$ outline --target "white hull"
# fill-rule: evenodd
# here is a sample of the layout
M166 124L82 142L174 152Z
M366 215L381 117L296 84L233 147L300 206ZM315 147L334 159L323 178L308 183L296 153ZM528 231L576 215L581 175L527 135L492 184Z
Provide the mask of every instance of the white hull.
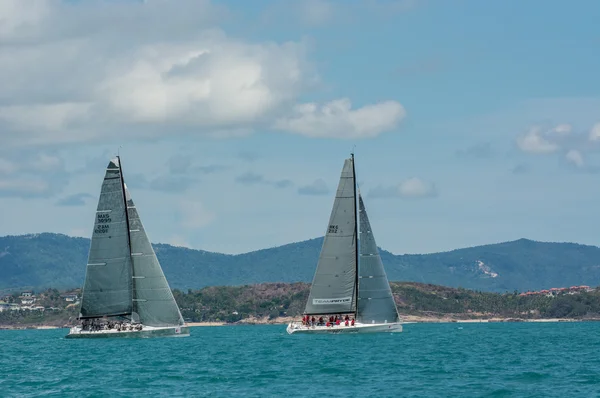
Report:
M297 333L304 334L352 334L375 333L395 333L402 332L402 322L379 324L367 324L357 323L353 326L346 326L343 324L326 327L328 326L306 326L299 322L292 322L287 326L286 330L288 334L293 334Z
M117 331L116 329L92 331L88 330L83 330L80 326L77 326L70 328L69 333L65 338L139 338L162 337L186 337L190 335L190 331L188 326L157 327L143 326L141 330L127 330Z

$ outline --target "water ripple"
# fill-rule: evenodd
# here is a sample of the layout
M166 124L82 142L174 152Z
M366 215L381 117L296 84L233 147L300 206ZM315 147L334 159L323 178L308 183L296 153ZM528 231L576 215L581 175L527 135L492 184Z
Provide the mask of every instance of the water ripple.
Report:
M181 397L263 397L267 396L346 397L432 397L449 396L472 397L529 397L596 396L600 390L600 359L597 354L600 343L600 324L594 323L511 324L464 324L461 330L454 324L410 324L402 334L307 336L287 336L283 326L193 327L191 337L182 339L96 340L65 340L65 330L0 331L0 396L37 397L106 397L170 396Z

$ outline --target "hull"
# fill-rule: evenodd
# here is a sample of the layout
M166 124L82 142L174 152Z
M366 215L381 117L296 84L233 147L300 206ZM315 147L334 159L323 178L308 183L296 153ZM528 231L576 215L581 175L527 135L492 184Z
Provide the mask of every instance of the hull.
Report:
M353 326L336 325L328 327L326 326L306 326L299 322L292 322L287 326L286 330L288 334L353 334L376 333L395 333L402 332L402 322L381 324L365 324L357 323Z
M125 331L107 330L91 331L87 330L83 330L79 327L72 327L65 338L71 339L92 338L140 338L163 337L186 337L190 335L190 331L189 326L171 327L153 327L145 326L140 330Z

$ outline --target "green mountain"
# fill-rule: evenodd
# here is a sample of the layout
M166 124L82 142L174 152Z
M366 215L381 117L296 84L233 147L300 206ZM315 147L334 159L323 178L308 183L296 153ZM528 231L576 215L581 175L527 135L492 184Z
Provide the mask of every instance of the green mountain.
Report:
M600 283L600 248L570 243L547 243L521 239L515 241L461 249L442 253L415 255L396 255L381 249L381 255L391 281L410 281L486 291L521 291L586 284L594 286ZM172 288L187 290L210 286L239 285L272 282L311 282L322 243L322 237L305 241L238 255L228 255L161 244L153 245ZM90 239L69 237L61 234L44 233L19 236L0 237L0 289L21 288L68 288L82 286Z
M475 292L471 290L410 282L392 282L391 287L399 313L405 321L451 321L461 319L502 319L506 321L529 320L544 318L600 319L600 290L574 290L553 295L539 294L522 296L512 293ZM274 322L286 322L279 317L299 317L303 312L309 292L309 283L267 283L238 286L213 286L185 292L174 290L174 296L187 322L264 322L268 320ZM40 311L20 310L0 311L0 327L22 327L36 325L48 325L61 326L74 323L79 307L62 299L59 290L47 289L36 294L38 300L36 304L53 310ZM7 300L14 304L19 302L18 292Z

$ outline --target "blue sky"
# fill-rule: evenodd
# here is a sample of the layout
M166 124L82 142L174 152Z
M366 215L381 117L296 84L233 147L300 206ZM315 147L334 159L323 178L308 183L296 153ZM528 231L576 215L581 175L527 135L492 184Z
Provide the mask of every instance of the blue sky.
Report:
M111 1L3 0L0 9L0 235L50 232L89 237L104 168L111 156L120 150L126 179L152 241L234 254L321 236L325 230L344 158L355 148L357 175L379 246L396 253L425 253L522 238L597 244L600 189L600 31L600 3L582 0L571 4L561 1L390 0L228 1Z

